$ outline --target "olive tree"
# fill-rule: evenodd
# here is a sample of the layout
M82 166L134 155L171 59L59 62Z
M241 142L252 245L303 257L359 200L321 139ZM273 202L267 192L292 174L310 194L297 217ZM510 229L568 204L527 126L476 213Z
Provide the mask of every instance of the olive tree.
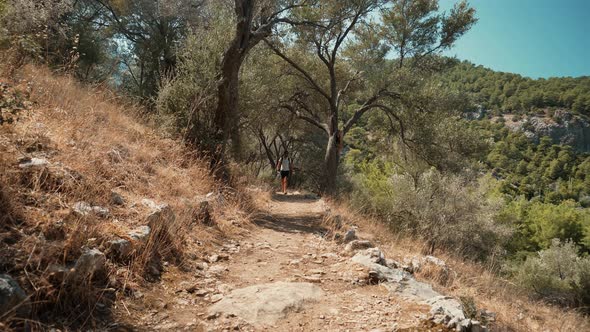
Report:
M329 194L335 193L341 146L346 135L366 112L376 110L383 111L396 121L403 137L403 124L396 112L396 105L413 102L404 94L404 86L397 83L398 71L419 70L430 63L431 57L453 46L454 42L475 23L474 10L464 1L458 3L447 13L438 13L438 0L317 0L310 5L294 11L293 19L299 23L291 29L281 31L271 38L265 38L266 45L280 58L290 65L294 75L300 78L303 88L283 104L283 108L324 133L328 139L325 149L323 191ZM312 55L316 58L312 61L300 54ZM391 61L386 58L396 58L396 66Z

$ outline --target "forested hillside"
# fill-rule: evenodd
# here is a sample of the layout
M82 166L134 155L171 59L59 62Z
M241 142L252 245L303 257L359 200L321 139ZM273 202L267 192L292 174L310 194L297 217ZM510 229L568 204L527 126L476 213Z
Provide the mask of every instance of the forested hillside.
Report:
M468 94L477 107L495 111L494 114L511 113L525 114L532 111L547 108L565 108L573 111L578 114L590 115L590 77L560 77L533 79L516 74L493 71L482 66L478 66L468 61L460 61L453 68L440 77L442 84L453 90Z

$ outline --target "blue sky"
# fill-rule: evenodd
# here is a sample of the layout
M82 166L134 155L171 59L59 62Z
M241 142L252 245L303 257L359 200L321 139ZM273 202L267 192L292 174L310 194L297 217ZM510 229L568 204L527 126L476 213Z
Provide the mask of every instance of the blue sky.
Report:
M477 10L478 23L458 41L455 48L445 54L470 61L498 71L511 72L535 78L561 76L590 76L590 0L469 0L469 4ZM457 0L440 0L441 9L449 9Z

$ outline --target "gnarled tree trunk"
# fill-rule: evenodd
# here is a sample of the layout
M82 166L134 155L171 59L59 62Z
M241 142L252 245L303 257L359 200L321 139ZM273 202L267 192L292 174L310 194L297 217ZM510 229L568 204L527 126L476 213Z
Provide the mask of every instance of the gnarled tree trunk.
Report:
M328 195L333 195L336 193L337 185L337 173L340 159L339 152L339 139L336 133L329 138L328 143L326 148L326 152L324 161L325 169L325 176L323 184L322 192Z

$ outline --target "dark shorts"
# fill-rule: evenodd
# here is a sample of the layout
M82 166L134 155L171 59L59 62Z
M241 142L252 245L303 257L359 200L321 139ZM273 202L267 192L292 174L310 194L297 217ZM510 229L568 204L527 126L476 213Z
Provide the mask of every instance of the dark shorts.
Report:
M290 173L290 171L280 171L281 177L282 178L284 178L289 177Z

